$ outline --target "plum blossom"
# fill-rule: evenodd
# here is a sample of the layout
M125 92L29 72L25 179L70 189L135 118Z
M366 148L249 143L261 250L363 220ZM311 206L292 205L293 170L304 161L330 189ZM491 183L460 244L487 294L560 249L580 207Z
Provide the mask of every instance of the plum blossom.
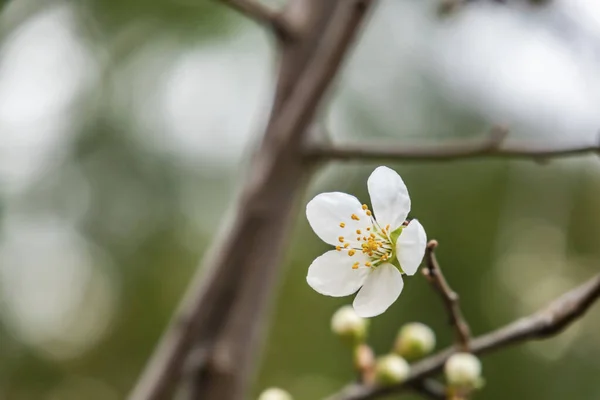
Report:
M404 285L402 275L415 275L424 255L427 241L425 230L416 219L405 221L412 206L407 188L400 176L388 167L380 166L374 170L368 179L367 184L373 211L354 196L339 192L320 193L307 204L306 211L308 221L313 230L322 240L336 248L316 258L308 269L307 282L315 290L324 295L338 297L348 296L358 291L353 303L353 307L359 316L366 318L381 314L399 297Z
M455 353L447 360L444 367L444 371L447 381L451 386L465 388L477 388L481 386L483 382L481 377L482 369L481 363L477 357L470 353Z

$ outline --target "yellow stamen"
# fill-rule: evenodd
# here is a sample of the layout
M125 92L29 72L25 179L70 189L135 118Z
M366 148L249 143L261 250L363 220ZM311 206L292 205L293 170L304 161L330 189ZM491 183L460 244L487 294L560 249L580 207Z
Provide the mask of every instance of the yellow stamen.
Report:
M361 219L355 214L352 214L351 217L352 220L356 220L357 221Z
M375 239L376 237L376 235L372 233L370 235L371 238Z
M352 269L358 269L359 265L359 263L357 262L352 265Z
M342 222L338 225L342 228L343 228L347 225L343 222Z
M372 214L372 212L368 210L366 210L366 212L367 216L371 216Z
M361 234L361 230L359 228L358 230L357 228L356 233L360 235Z
M346 248L350 247L349 246L349 243L345 243L343 247Z
M355 250L352 249L348 251L348 255L351 256L353 256L355 254Z
M342 236L341 235L338 239L340 243L343 243L344 241L344 237Z
M367 227L366 230L369 231L372 229L369 227Z
M341 251L341 247L340 246L336 246L336 250L339 251Z
M371 267L372 264L370 262L366 262L365 265L367 267Z
M365 238L366 242L362 244L363 253L369 253L371 256L373 251L377 251L383 244L380 242L373 240L373 238Z
M357 237L357 241L360 241L362 239L359 237Z
M363 210L368 210L368 206L365 204L363 204L362 207Z
M385 229L385 230L389 232L390 228L390 225L388 224Z

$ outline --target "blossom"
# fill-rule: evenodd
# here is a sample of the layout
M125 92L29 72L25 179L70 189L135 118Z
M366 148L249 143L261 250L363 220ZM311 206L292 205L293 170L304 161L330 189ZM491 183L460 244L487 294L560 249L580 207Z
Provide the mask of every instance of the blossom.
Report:
M469 353L455 353L446 361L444 369L447 382L451 385L456 387L471 388L477 388L481 383L481 376L482 368L481 363L477 357Z
M366 318L381 314L398 298L404 286L402 274L414 276L424 255L426 244L426 236L423 226L416 220L405 223L411 206L409 194L401 177L395 171L382 166L375 169L368 179L367 184L373 211L365 204L361 204L357 198L349 194L338 192L322 193L316 196L307 204L306 211L308 221L314 231L321 239L336 248L316 258L309 267L307 281L312 288L323 295L338 297L348 296L358 291L353 303L353 307L359 316Z
M292 396L289 393L282 389L273 387L273 388L266 389L266 390L261 393L258 399L259 400L292 400Z
M408 378L410 371L410 365L401 357L395 354L391 354L379 358L376 363L375 370L375 378L377 382L383 385L388 385L402 383Z
M431 328L424 324L419 322L413 322L404 325L398 332L394 348L395 352L409 361L417 359L426 355L433 351L436 341L435 334Z
M331 321L331 328L334 333L340 337L349 339L353 342L360 342L365 338L369 321L359 316L351 306L347 305L337 310L333 315Z

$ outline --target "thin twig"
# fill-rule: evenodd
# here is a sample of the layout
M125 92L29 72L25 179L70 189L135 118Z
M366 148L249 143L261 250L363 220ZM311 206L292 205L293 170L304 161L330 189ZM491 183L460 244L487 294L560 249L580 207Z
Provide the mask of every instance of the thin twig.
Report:
M522 318L494 331L471 340L470 345L470 351L476 354L484 354L530 340L537 340L551 337L559 333L583 315L600 296L600 275L596 275L585 283L561 296L539 311L527 317ZM410 389L415 384L441 371L448 357L460 349L456 347L450 347L411 366L411 374L408 380L401 384L389 387L370 386L354 384L348 385L339 392L327 398L327 400L363 400L374 399L391 393L395 393Z
M305 155L310 161L332 160L349 161L382 160L405 161L419 161L436 162L469 159L487 158L523 159L541 162L551 158L567 157L592 153L600 155L600 144L557 145L551 146L540 143L531 143L523 142L511 145L503 145L501 136L496 128L484 141L456 141L443 144L429 145L401 145L397 143L376 143L372 142L353 144L326 144L312 145L306 149Z
M242 14L257 22L273 29L273 30L280 38L285 39L291 38L293 35L293 30L287 20L283 17L281 13L261 3L257 0L221 0L221 1Z
M439 243L432 239L427 246L425 257L425 267L422 272L440 296L447 310L450 325L453 326L456 332L456 341L459 348L465 351L469 351L470 333L470 329L468 324L462 314L459 303L459 295L451 289L444 276L435 255L435 249Z

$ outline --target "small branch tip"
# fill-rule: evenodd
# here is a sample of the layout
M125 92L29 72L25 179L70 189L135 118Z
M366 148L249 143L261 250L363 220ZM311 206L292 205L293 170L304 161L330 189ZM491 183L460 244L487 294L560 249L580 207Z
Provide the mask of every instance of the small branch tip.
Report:
M449 319L450 324L455 331L457 346L464 351L469 351L470 345L470 328L462 313L459 303L459 296L450 286L446 280L435 256L434 251L438 244L437 240L430 240L427 246L426 261L426 268L424 268L423 273L430 283L432 287L440 297L446 309Z

